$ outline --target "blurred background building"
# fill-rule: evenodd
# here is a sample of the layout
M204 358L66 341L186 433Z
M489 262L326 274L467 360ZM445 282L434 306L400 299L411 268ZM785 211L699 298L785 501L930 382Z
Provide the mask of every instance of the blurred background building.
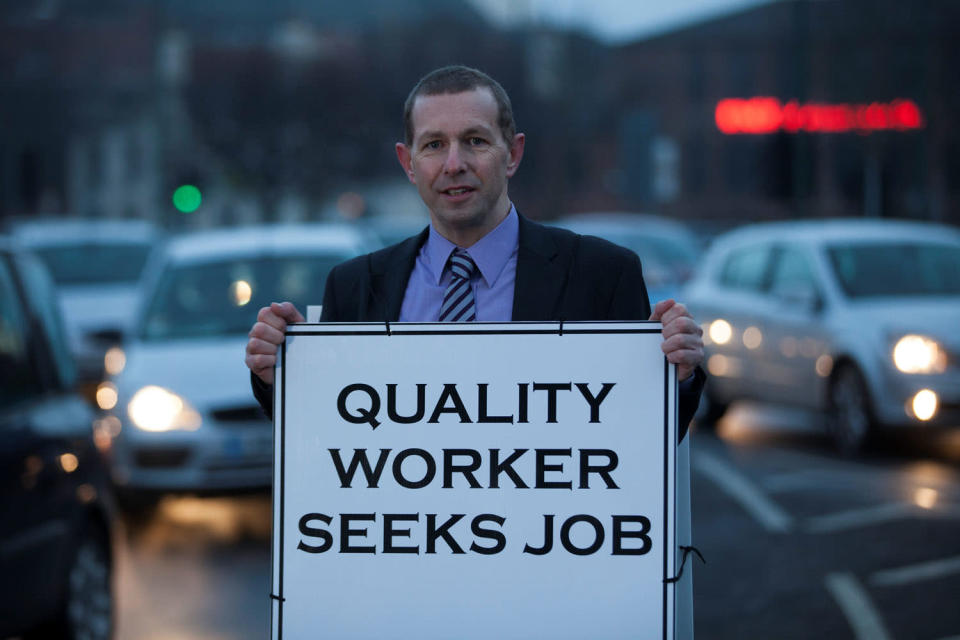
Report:
M721 225L756 219L858 215L960 221L958 169L960 88L953 75L960 58L960 5L951 0L904 3L887 0L793 0L769 2L628 42L613 43L542 21L496 21L480 2L461 0L356 0L350 3L242 0L7 0L0 7L0 212L3 218L57 214L91 217L150 219L172 229L325 217L421 216L422 206L397 167L391 142L401 138L401 104L418 77L436 66L457 62L482 68L501 81L512 96L519 125L528 136L526 161L512 183L512 196L525 214L543 220L578 211L619 209L654 212ZM173 196L184 184L199 188L187 198Z

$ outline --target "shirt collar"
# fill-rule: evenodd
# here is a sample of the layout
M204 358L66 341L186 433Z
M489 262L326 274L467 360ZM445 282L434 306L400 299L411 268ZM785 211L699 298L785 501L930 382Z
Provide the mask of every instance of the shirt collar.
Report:
M518 247L519 233L519 220L515 207L511 204L511 208L504 220L482 238L466 250L474 261L488 287L495 283L509 260ZM448 259L457 246L441 235L431 225L428 237L423 250L428 259L432 279L439 285Z

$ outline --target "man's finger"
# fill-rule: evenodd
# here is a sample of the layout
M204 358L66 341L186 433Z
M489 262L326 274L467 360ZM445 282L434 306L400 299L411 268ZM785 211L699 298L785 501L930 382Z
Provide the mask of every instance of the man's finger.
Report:
M286 326L285 322L282 329L265 322L257 322L252 328L248 335L252 339L259 339L276 346L282 343L285 335L284 332Z
M275 343L260 339L260 338L253 337L247 342L246 353L253 355L259 354L270 355L275 355L279 346Z
M672 298L671 299L663 300L656 303L649 319L651 321L660 321L663 316L670 308L674 306L675 302Z
M692 316L686 307L686 306L676 301L672 306L663 313L661 317L661 321L665 326L679 318L692 318Z
M663 327L663 335L666 340L673 336L679 334L689 334L698 338L702 336L703 332L702 328L696 322L691 316L682 316L665 323Z
M287 301L280 303L272 302L270 308L278 315L284 319L289 323L304 322L305 320L304 316L300 313L292 303Z
M281 332L285 331L288 321L283 317L274 311L272 307L264 307L260 309L257 315L257 323L265 324Z
M245 358L245 365L266 384L271 385L274 383L274 367L276 360L276 356L258 355L254 355L248 354Z
M692 371L695 367L699 366L700 355L698 351L694 350L676 350L666 355L667 361L678 366L680 369ZM686 374L680 377L682 379L687 377Z
M669 354L674 351L683 350L693 350L702 352L702 340L696 335L683 333L676 334L664 340L661 346L662 350L665 354Z

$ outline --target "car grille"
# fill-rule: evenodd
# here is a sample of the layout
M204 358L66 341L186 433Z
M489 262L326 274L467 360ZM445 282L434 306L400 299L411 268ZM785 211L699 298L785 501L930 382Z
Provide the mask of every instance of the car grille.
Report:
M222 408L211 411L213 418L222 423L232 423L269 422L259 405L251 405L247 406Z
M187 448L172 448L170 449L154 449L138 451L135 455L135 462L138 467L155 469L162 468L175 468L183 466L188 458L189 452Z
M233 458L225 459L214 459L207 462L203 467L209 472L235 471L246 470L258 470L263 471L266 477L270 477L272 470L273 460L273 456L258 456L241 460Z

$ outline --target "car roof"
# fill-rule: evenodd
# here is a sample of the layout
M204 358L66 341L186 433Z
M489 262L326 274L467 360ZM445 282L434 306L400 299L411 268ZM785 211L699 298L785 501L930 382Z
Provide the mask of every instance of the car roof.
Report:
M611 212L582 213L566 215L552 221L553 224L573 228L620 229L649 229L673 231L692 235L686 225L674 219L654 214L611 211Z
M88 242L116 242L120 241L151 242L159 236L160 232L156 225L144 220L116 219L50 218L34 218L27 220L14 220L8 224L8 233L18 241L29 247L43 247L57 245L71 245Z
M189 232L171 239L166 246L167 259L178 262L199 262L235 256L262 255L282 255L292 253L344 252L353 253L372 249L368 236L355 228L344 224L328 223L306 223L298 224L256 225L246 227Z
M28 255L33 255L31 249L18 239L12 236L8 233L0 233L0 251L11 254Z
M791 240L817 244L836 242L868 242L880 240L914 240L960 242L960 229L932 222L889 219L863 218L842 218L836 219L798 220L756 223L740 227L722 234L715 239L717 246L747 242L787 238Z

